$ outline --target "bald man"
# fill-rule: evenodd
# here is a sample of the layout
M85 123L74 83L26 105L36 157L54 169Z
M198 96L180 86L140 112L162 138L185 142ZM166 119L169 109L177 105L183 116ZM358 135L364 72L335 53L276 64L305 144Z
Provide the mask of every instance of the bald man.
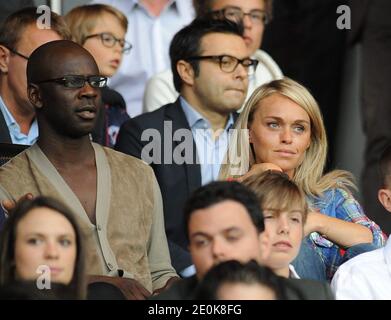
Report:
M88 51L71 41L59 40L42 45L32 53L27 65L28 97L35 110L40 130L38 141L25 152L14 158L0 169L0 200L9 199L16 201L25 194L52 196L67 204L77 215L83 228L88 234L88 251L92 253L88 267L91 282L108 282L120 288L128 299L142 299L154 292L160 292L176 274L171 265L164 228L161 194L152 169L140 160L103 147L91 142L89 135L94 127L98 108L101 100L100 88L106 85L107 79L99 75L98 67Z

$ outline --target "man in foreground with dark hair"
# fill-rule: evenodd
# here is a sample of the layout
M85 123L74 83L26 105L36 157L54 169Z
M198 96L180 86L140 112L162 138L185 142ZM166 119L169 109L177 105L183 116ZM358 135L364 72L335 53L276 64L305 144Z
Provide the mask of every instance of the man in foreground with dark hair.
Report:
M190 251L197 272L196 276L178 281L168 290L156 297L158 299L193 299L198 283L212 267L224 261L235 260L244 263L253 259L259 263L268 256L268 238L264 231L263 215L260 209L256 195L250 190L238 182L219 181L211 183L196 190L187 202L184 211ZM310 280L290 279L280 278L286 298L294 300L299 299L334 299L328 284Z

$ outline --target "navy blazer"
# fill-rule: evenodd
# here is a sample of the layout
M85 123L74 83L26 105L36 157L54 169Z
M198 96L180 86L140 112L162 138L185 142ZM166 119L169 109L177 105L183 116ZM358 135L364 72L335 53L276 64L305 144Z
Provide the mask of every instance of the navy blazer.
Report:
M0 110L0 143L12 143L12 140L10 135L9 130L6 123L2 112Z
M173 267L179 272L192 264L190 255L188 251L188 241L186 235L183 208L185 202L193 191L201 186L201 170L200 165L196 163L196 146L193 138L193 162L181 164L160 164L152 163L150 164L154 171L162 193L165 222L165 226L170 252ZM166 147L167 151L172 153L175 148L182 141L173 141L172 137L166 137L172 144L172 150L168 149L164 143L165 139L165 135L170 133L164 130L164 121L172 121L172 135L179 129L186 129L191 130L178 98L175 103L168 104L152 112L146 113L126 121L121 127L115 148L117 150L141 159L141 151L150 141L141 141L141 135L144 130L152 128L157 130L161 134L161 139L158 143L161 149L161 160L164 161L164 148ZM235 114L235 121L238 115Z
M201 186L201 170L200 165L195 163L193 164L157 164L151 163L162 193L166 233L169 244L170 253L173 266L178 272L192 264L190 255L187 249L188 242L185 235L184 218L182 213L184 204L191 192ZM117 138L115 149L141 159L141 151L148 141L141 141L142 132L147 129L154 128L161 134L161 140L160 142L162 163L164 160L164 144L165 138L164 125L164 121L172 121L172 133L179 129L190 129L185 115L178 99L175 103L169 104L149 113L143 114L139 116L128 120L122 125ZM171 140L173 149L180 143ZM196 150L195 143L193 139L193 150Z

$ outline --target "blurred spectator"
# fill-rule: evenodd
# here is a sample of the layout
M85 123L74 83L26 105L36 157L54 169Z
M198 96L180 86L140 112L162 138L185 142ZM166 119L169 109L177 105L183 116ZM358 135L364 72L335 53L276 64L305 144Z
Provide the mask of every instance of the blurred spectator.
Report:
M44 197L38 197L32 200L25 199L17 203L15 209L11 211L0 236L0 285L11 285L15 280L30 281L35 280L36 287L40 284L45 287L37 289L49 290L53 282L68 285L64 289L63 294L58 296L63 298L84 299L86 295L85 254L84 247L84 238L74 215L66 206L56 200Z
M285 300L283 289L284 286L280 278L275 276L269 268L260 266L254 259L246 263L241 263L234 260L229 260L216 265L210 269L199 284L195 298L201 300Z
M31 53L38 47L47 42L55 40L71 38L70 32L63 19L63 18L52 12L51 15L51 29L39 29L36 23L39 16L36 7L30 7L16 12L7 18L0 30L0 142L30 145L36 141L38 136L38 126L35 116L35 111L27 96L26 68L28 59Z
M170 65L168 51L171 40L177 31L178 31L193 20L194 12L191 4L191 0L94 0L93 3L102 3L114 6L125 14L128 19L129 24L126 36L126 40L132 44L133 48L129 55L125 56L117 74L110 80L110 86L122 94L125 99L128 114L132 117L136 116L142 113L142 101L146 83L149 78L155 74L167 69Z

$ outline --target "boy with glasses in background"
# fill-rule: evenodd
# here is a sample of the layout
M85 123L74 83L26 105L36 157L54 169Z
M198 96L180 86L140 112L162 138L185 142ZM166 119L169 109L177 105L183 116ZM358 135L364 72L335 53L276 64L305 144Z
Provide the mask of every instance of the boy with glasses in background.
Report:
M125 40L128 23L126 16L120 11L109 5L97 4L80 6L73 9L64 17L70 28L74 41L81 45L91 53L97 64L101 75L110 78L116 73L121 63L124 54L128 54L133 46ZM103 105L100 111L96 125L92 134L93 141L112 148L115 144L120 127L129 117L126 111L126 104L121 94L112 89L106 87L102 89L102 99Z

